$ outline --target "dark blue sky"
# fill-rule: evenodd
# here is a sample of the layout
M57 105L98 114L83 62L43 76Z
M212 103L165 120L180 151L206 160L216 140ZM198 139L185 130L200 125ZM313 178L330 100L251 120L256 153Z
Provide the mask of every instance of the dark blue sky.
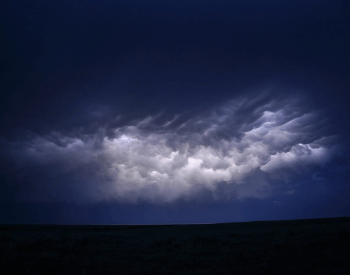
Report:
M348 139L350 131L349 87L350 61L349 4L345 1L328 0L280 1L104 1L8 1L1 10L1 23L4 40L1 46L0 155L0 223L126 224L163 223L203 223L350 216L350 168Z

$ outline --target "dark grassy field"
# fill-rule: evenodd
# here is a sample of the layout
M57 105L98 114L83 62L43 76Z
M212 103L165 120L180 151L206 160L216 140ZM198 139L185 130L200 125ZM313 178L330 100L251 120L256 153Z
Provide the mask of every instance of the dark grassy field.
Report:
M0 225L1 267L1 274L169 274L350 274L350 218L325 219L236 223L205 225L122 226L28 225Z

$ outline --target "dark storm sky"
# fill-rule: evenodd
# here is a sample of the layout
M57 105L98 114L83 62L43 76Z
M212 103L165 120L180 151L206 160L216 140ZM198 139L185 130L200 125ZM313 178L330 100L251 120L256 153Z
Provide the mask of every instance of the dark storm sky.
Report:
M4 39L1 46L0 173L0 223L90 223L120 224L127 223L200 223L350 216L350 168L348 143L350 112L349 108L350 66L349 6L347 1L326 0L282 1L141 1L137 0L119 1L12 1L4 5L1 14L1 26Z

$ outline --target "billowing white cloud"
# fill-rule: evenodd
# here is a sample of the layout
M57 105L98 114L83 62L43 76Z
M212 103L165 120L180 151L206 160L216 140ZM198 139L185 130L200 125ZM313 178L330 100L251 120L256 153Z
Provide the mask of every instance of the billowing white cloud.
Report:
M150 116L140 121L114 129L113 137L106 135L103 126L97 134L77 137L65 137L57 133L33 139L24 143L8 144L12 159L22 168L15 176L19 179L31 179L29 185L35 186L21 194L23 199L43 200L47 199L89 201L112 200L136 202L140 200L151 202L172 202L178 199L194 199L208 193L215 200L221 199L250 197L261 198L268 196L276 183L286 181L286 176L302 174L315 166L323 166L337 151L337 142L334 136L325 136L325 122L319 114L303 109L297 100L287 99L264 102L242 98L213 109L205 113L181 121L181 114L162 124L157 123L157 117Z

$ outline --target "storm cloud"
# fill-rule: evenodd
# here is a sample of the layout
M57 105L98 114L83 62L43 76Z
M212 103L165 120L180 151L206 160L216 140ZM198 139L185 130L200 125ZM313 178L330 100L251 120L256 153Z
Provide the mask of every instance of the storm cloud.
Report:
M131 121L119 127L113 127L107 124L101 127L94 133L82 133L78 135L65 135L55 130L46 135L33 135L29 138L15 142L2 140L2 147L12 171L13 183L17 188L17 199L31 201L59 201L92 202L104 201L166 203L174 202L180 199L190 200L209 199L217 201L221 200L251 198L265 198L271 195L278 186L287 184L293 179L307 175L315 177L315 168L324 166L339 152L340 144L337 136L329 132L329 121L322 112L306 108L305 100L298 96L280 96L275 98L261 93L260 95L240 96L196 114L186 115L181 113L171 116L162 113Z

